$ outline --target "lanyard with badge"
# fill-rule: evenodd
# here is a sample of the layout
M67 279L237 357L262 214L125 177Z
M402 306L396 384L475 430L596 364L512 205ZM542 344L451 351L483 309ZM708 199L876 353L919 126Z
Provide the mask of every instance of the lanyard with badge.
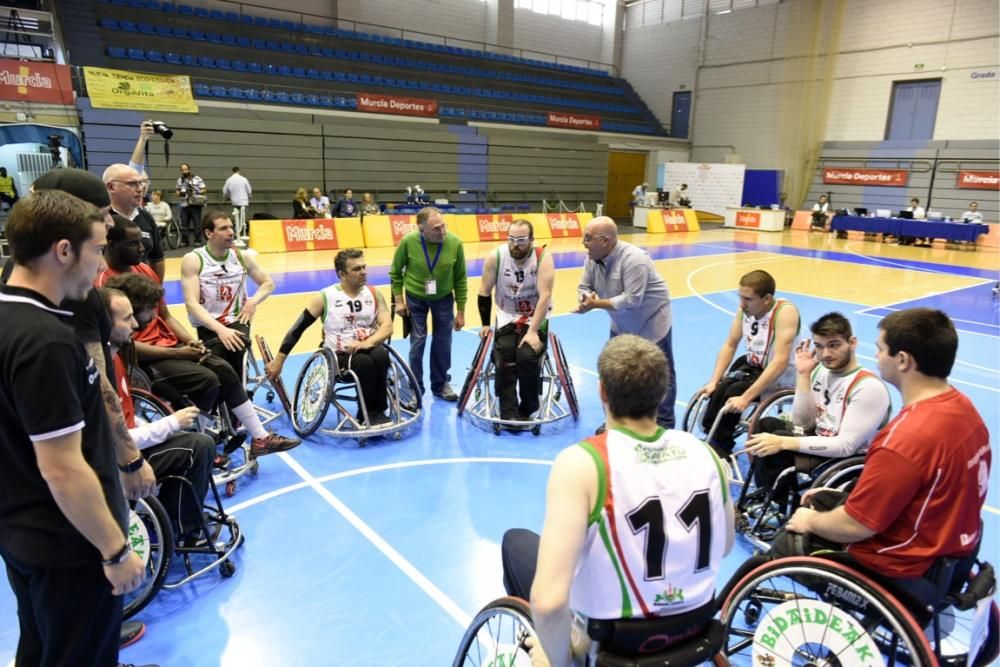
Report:
M429 272L431 275L425 282L425 295L429 296L436 295L436 279L433 278L433 271L439 259L443 243L439 244L433 261L431 261L427 248L426 240L421 233L421 242Z

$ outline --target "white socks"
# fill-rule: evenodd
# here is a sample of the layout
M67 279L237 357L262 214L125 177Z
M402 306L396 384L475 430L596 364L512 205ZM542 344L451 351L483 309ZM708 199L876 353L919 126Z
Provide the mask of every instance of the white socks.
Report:
M247 429L252 439L263 438L269 435L262 425L258 416L252 403L249 400L243 404L230 409L233 413Z

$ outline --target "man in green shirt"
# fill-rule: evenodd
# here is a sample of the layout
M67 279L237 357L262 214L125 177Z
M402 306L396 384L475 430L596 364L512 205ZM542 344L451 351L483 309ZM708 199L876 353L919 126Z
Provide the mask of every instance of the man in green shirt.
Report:
M450 376L452 330L460 330L465 326L464 313L467 296L467 278L463 245L458 236L447 232L446 224L440 211L432 207L426 207L417 214L418 231L409 233L400 240L389 273L396 310L401 316L409 315L411 320L409 365L423 393L423 359L427 333L427 314L431 314L434 334L431 344L430 372L432 394L450 402L459 398L449 384Z

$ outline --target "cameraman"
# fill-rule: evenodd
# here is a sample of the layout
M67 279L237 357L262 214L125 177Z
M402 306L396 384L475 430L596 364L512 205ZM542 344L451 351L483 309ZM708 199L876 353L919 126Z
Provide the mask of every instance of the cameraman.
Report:
M196 230L200 228L203 207L207 201L207 189L202 177L193 174L189 164L184 163L179 166L181 175L177 180L176 194L179 196L180 208L181 246L189 246L189 234L193 244L197 245L199 241L199 234Z

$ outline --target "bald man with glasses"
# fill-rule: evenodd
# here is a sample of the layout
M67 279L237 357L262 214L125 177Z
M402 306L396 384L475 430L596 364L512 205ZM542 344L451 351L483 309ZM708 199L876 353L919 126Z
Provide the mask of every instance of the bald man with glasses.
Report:
M588 253L578 290L579 304L573 312L582 314L595 309L606 310L611 320L611 337L623 334L634 334L655 343L664 353L668 362L668 382L667 391L657 413L657 423L666 428L673 428L675 422L676 376L672 348L672 322L669 290L646 251L634 245L618 239L617 226L611 218L603 216L592 220L584 230L583 243Z
M150 213L143 208L143 199L148 183L148 177L125 164L112 164L105 171L103 177L111 199L112 212L117 214L135 223L142 233L143 252L140 260L150 266L162 282L165 274L165 258L159 228Z

